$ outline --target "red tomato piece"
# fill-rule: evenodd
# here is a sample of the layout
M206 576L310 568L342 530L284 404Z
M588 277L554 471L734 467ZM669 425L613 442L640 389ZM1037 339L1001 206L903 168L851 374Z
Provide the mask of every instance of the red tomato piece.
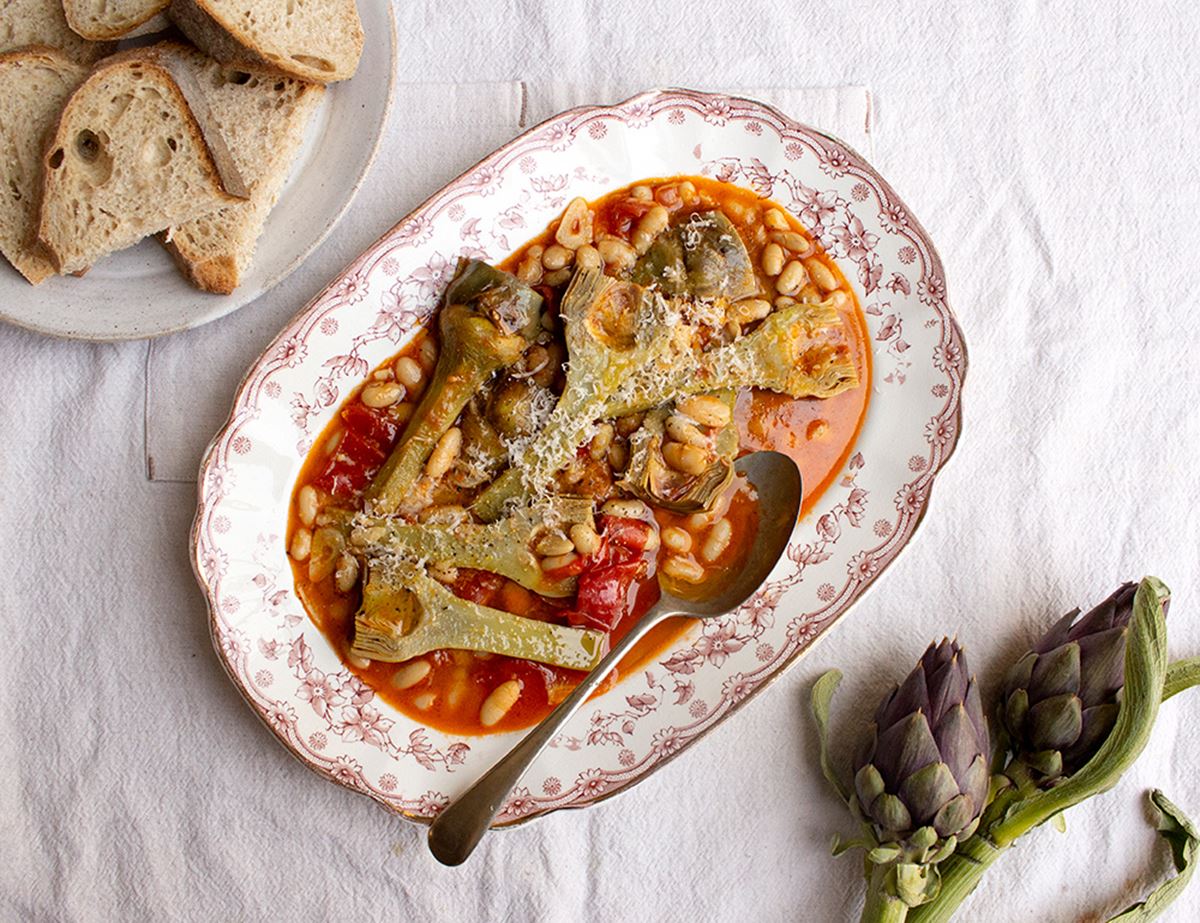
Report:
M399 431L399 426L387 410L375 411L358 402L344 408L340 415L345 431L336 451L327 464L325 469L314 481L314 485L338 497L349 497L357 494L365 488L386 459Z
M575 609L568 614L568 622L572 625L597 629L605 632L612 631L620 621L632 611L637 595L634 584L647 571L644 560L610 565L590 570L580 576Z
M453 585L453 591L456 596L481 605L490 606L502 589L505 581L504 577L486 571L464 568L460 568L458 576Z

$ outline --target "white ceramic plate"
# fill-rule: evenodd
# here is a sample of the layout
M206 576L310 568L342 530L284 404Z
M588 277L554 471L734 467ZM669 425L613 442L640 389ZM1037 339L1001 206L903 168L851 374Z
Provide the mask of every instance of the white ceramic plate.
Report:
M234 683L280 741L312 769L408 817L425 822L517 741L517 733L462 738L425 727L382 702L341 664L296 597L283 539L291 490L307 449L368 370L394 353L430 315L460 254L497 261L546 225L573 195L591 198L643 177L697 172L748 186L788 207L817 235L854 285L866 315L874 349L871 405L859 441L841 477L797 527L786 557L751 603L724 619L692 630L648 667L588 704L533 766L497 820L508 825L560 808L586 806L628 787L680 753L783 671L862 596L909 540L927 509L933 479L957 443L966 352L947 301L942 264L923 230L888 185L861 157L842 143L754 101L681 90L649 92L614 107L572 109L530 130L442 189L369 249L288 325L249 371L236 397L230 420L213 442L202 466L192 539L195 571L209 602L214 643Z
M82 278L54 276L35 288L0 258L0 319L48 335L103 341L148 338L199 326L235 311L282 281L325 239L349 206L373 160L383 131L392 95L395 48L394 20L390 3L367 2L358 4L366 41L358 70L351 80L330 85L311 122L288 181L268 219L253 262L238 288L227 297L200 292L185 280L166 251L152 238L100 261Z

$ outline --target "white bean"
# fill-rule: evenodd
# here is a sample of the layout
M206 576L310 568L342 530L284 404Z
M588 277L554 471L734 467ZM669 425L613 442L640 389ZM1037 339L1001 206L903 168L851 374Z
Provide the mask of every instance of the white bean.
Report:
M665 429L668 436L676 442L691 446L704 447L708 446L708 440L692 421L679 413L670 415L665 422Z
M570 530L570 537L575 549L581 554L588 555L595 553L599 549L601 542L600 537L591 526L586 523L575 523Z
M444 433L435 446L426 463L425 470L426 475L436 481L447 473L459 456L462 446L462 431L457 427L452 427Z
M635 251L639 254L644 254L659 234L668 226L670 218L668 210L664 206L656 204L641 217L635 226L631 236L631 242Z
M307 528L301 527L294 532L290 548L290 554L293 559L301 562L307 559L310 555L312 539L312 532Z
M589 244L585 244L576 251L575 256L577 266L581 269L597 270L601 268L604 262L597 248Z
M399 666L393 675L391 681L392 685L398 689L408 689L418 684L430 674L432 667L428 661L423 659L415 659L407 662Z
M535 545L535 552L544 557L553 557L567 555L575 550L575 545L571 539L558 532L548 532L539 539Z
M769 276L773 277L778 275L782 269L784 264L784 253L782 247L777 243L771 242L764 248L762 256L762 267L764 272Z
M724 427L731 421L732 411L725 402L711 395L693 395L676 402L676 407L679 412L705 426L716 428Z
M702 546L701 555L706 562L711 563L719 559L729 546L732 535L732 525L728 519L722 518L713 524Z
M790 260L776 279L776 289L780 295L794 295L808 282L808 275L804 266L799 260Z
M395 382L375 382L364 387L361 393L362 403L369 407L379 409L391 406L401 400L405 394L404 386Z
M578 555L572 551L567 553L549 556L543 558L541 564L543 570L548 572L555 571L567 567L577 561Z
M422 368L416 360L409 356L401 356L394 364L394 369L397 379L407 388L411 391L420 387L422 383L424 375Z
M633 265L637 258L637 252L630 244L617 238L608 237L603 239L596 244L597 250L606 265L615 269L623 269Z
M810 257L804 261L804 265L813 282L824 292L829 292L839 287L836 277L826 264L816 257Z
M348 553L343 553L338 560L337 566L335 570L335 587L340 594L347 594L353 589L357 582L359 573L359 566L357 558L353 555Z
M644 502L634 499L614 499L606 502L602 508L602 513L615 517L648 520L650 513L649 509Z
M319 499L315 488L311 485L305 485L299 491L297 497L297 510L300 520L307 526L312 526L319 511Z
M661 536L663 545L670 551L676 554L687 554L691 549L693 542L691 534L684 529L674 526L670 526L662 530Z
M769 228L773 230L787 230L789 226L786 216L780 209L774 208L768 210L764 216L764 224Z
M677 442L669 442L662 445L662 455L668 466L682 473L695 476L702 474L707 466L707 458L705 452L698 447Z
M689 559L670 555L663 563L661 569L666 576L671 579L688 583L698 583L703 580L704 570L702 566Z
M481 724L486 727L493 726L503 719L519 699L522 691L520 682L516 680L507 680L495 688L487 697L482 704L479 716Z
M569 265L574 260L575 255L574 251L558 244L548 247L542 257L542 262L544 267L548 270L559 270Z

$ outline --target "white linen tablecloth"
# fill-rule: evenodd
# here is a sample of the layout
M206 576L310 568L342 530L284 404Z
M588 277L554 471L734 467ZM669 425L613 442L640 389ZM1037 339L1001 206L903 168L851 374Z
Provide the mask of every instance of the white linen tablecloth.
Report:
M1200 24L1184 4L865 3L800 5L774 0L680 6L662 0L497 4L466 0L463 4L397 3L401 84L487 82L496 86L611 85L615 94L661 84L707 87L870 86L877 165L938 242L971 357L959 454L940 477L923 531L864 602L807 658L730 722L618 799L489 837L466 867L444 870L425 852L422 832L300 767L262 728L218 667L186 553L194 487L147 480L147 453L161 436L163 471L195 459L236 385L213 407L204 388L176 409L195 431L186 445L152 423L159 390L147 387L147 343L100 345L60 342L0 326L0 624L4 639L0 671L0 921L257 920L837 921L856 918L862 891L857 858L828 856L829 835L849 826L819 777L805 699L812 680L831 665L847 671L836 719L860 717L935 637L958 633L987 685L1054 615L1102 598L1121 580L1152 571L1172 585L1171 646L1175 656L1200 653L1200 499L1195 460L1200 438L1200 332L1193 274L1200 196L1194 158ZM1065 836L1043 828L1001 860L961 913L963 921L1102 920L1166 868L1142 808L1145 789L1157 785L1194 817L1200 817L1200 692L1164 705L1148 751L1113 791L1069 812ZM366 190L329 241L287 283L228 320L259 343L413 202L404 165L387 156L410 111L402 94ZM152 368L186 383L208 361L199 349ZM1200 890L1192 890L1162 918L1180 923L1200 917ZM499 144L516 130L498 117L477 143Z

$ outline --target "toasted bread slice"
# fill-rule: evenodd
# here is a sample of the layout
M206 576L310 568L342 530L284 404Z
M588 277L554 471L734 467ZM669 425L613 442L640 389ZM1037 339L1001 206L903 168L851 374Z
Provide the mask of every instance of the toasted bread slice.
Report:
M163 43L154 47L161 53L192 71L199 93L205 97L208 117L204 130L216 130L222 137L249 192L249 200L231 205L172 228L159 236L189 280L204 291L227 294L233 291L250 264L265 221L289 173L291 163L303 139L305 129L324 93L324 86L260 70L240 70L219 63L192 48L180 44Z
M59 272L76 272L90 267L100 256L132 245L140 239L238 201L246 190L228 152L207 141L192 107L168 69L153 51L135 48L103 60L67 100L45 150L43 162L43 182L36 233Z
M115 46L110 43L89 41L71 29L64 13L63 0L4 0L0 9L0 54L33 46L44 46L57 49L74 62L88 65L113 51Z
M60 0L70 28L83 37L95 41L107 41L161 31L169 26L166 10L171 0Z
M170 16L193 43L216 59L225 63L269 68L305 80L327 83L349 78L356 70L363 46L363 32L354 0L290 0L285 4L279 0L171 0Z
M42 183L42 159L45 137L53 126L66 99L85 78L88 69L68 59L61 51L45 47L37 47L0 55L0 166L3 170L0 182L0 251L31 284L38 284L56 271L40 247L33 245L38 197Z

